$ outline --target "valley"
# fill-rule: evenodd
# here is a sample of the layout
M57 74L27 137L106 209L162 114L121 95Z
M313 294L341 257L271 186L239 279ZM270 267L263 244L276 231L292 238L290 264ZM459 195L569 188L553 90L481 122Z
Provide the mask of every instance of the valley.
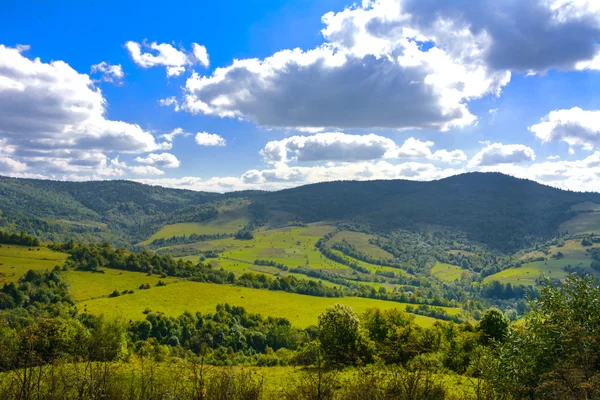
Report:
M508 330L511 322L530 325L531 301L547 295L549 285L581 285L574 281L600 277L600 223L596 219L600 196L565 192L528 183L527 190L546 194L550 199L535 219L518 217L539 203L534 197L516 207L512 200L522 181L507 178L491 174L491 180L476 191L470 186L481 185L483 176L455 177L451 184L443 180L428 188L404 182L370 182L381 196L363 195L350 184L342 196L332 196L319 185L272 193L251 192L220 195L187 192L120 182L94 198L88 184L43 183L44 191L54 191L43 208L26 200L17 204L11 196L0 197L0 267L0 313L13 322L19 312L29 312L38 330L48 322L75 325L59 329L71 332L83 329L89 337L89 360L101 360L91 344L98 331L112 352L110 368L116 379L123 380L122 371L131 369L130 376L144 375L145 363L181 360L180 368L194 368L199 359L213 366L211 380L223 373L261 383L267 393L281 393L292 380L298 384L319 370L324 348L327 315L357 321L358 340L348 352L353 359L337 356L342 369L327 372L328 380L338 373L352 385L358 384L359 364L386 378L377 382L393 382L395 365L417 380L422 371L435 371L431 382L462 398L476 398L476 386L490 383L477 381L469 368L479 368L477 374L492 374L476 363L473 347L483 352L494 351L495 334L487 321L499 318ZM11 180L4 190L37 199L38 183L29 180L15 186ZM430 196L436 195L447 203L446 214L440 214ZM109 345L110 331L121 332L114 345ZM455 193L458 184L467 185L462 196ZM421 210L409 214L404 202ZM498 205L491 214L486 200Z

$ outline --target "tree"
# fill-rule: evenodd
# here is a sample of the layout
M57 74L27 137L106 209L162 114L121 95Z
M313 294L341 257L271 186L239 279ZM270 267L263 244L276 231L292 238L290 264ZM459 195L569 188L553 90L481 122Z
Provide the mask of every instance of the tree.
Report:
M531 303L532 310L527 315L523 324L513 328L503 344L496 349L488 361L490 369L484 378L494 385L498 393L511 394L513 398L600 399L600 301L600 287L594 277L575 275L568 276L563 285L558 285L549 279L542 281L540 296Z
M485 335L486 339L501 342L507 337L509 330L509 325L510 323L507 317L497 308L490 308L483 315L478 325L478 329Z
M329 362L341 364L352 363L357 355L359 344L360 335L359 330L359 320L356 314L351 307L341 304L337 304L328 308L324 313L319 316L319 324L320 331L319 338L324 355Z

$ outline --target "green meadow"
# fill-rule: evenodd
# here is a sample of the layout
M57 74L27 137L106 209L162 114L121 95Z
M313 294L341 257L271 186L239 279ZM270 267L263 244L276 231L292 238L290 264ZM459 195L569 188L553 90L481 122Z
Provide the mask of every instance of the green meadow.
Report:
M108 296L80 301L80 309L85 308L89 313L119 316L128 320L144 319L143 311L148 308L156 312L161 312L171 316L177 316L186 311L209 313L214 312L216 305L225 303L245 307L248 311L262 315L288 318L297 328L317 324L317 317L328 307L338 303L349 305L358 313L374 307L384 310L394 308L405 309L407 304L372 299L352 297L328 298L226 285L188 281L183 280L170 283L166 286L156 287L146 290L137 290L133 293L112 298ZM423 316L416 316L416 322L424 326L431 326L437 320ZM100 284L96 281L92 286L100 285L108 288L114 277L106 275L107 283ZM86 279L81 279L81 289L75 289L80 296L85 291L84 287L88 284ZM460 313L459 308L445 308L451 316ZM140 284L148 280L144 274L140 274L139 280ZM96 280L102 280L102 274L96 274Z
M241 229L250 222L251 217L248 211L248 206L246 202L240 204L232 207L219 207L219 214L213 219L199 223L180 223L167 225L141 244L148 244L156 239L180 236L188 236L192 234L204 235L221 234L231 234L236 232Z
M149 309L172 316L176 316L186 311L214 312L216 305L224 303L243 306L252 312L267 316L286 317L297 327L305 327L317 323L317 317L328 307L337 303L348 304L360 314L369 308L391 309L396 308L405 309L408 304L380 300L354 297L328 298L218 284L195 282L178 278L161 278L156 275L103 268L100 272L76 271L71 270L66 273L74 299L78 304L80 312L117 316L130 320L140 319L144 318L143 310ZM62 266L67 254L52 251L45 247L34 248L12 245L1 245L0 250L0 260L1 282L15 281L30 269L38 270L51 269L57 265ZM294 274L266 266L256 266L246 263L227 260L219 260L227 270L232 270L260 272L275 275L294 275L299 278L308 279L303 275ZM431 326L437 319L416 315L416 322L423 326ZM459 308L445 308L451 316L460 313ZM109 296L115 290L120 293L133 291L116 297ZM150 284L150 289L140 289L140 284ZM163 281L167 286L157 286L158 281ZM322 282L326 285L335 286L329 282ZM312 240L313 235L304 235Z
M0 247L0 284L7 282L15 282L29 270L51 270L57 265L62 266L67 256L66 254L52 251L46 247L34 247L30 248L25 246L10 245L2 244Z
M600 233L600 212L596 210L589 212L582 212L578 214L573 218L561 224L559 228L559 232L568 232L569 234L590 233Z
M341 242L343 240L354 246L357 250L361 251L375 258L384 259L394 259L393 255L386 251L368 242L375 236L360 232L343 231L335 234L331 240L331 243Z
M563 246L554 246L550 248L547 255L540 252L535 252L527 253L520 258L524 259L544 256L546 260L524 263L520 268L511 268L490 276L486 277L484 281L498 280L505 283L528 285L535 285L538 278L543 275L555 279L563 279L567 277L569 272L564 270L566 266L577 267L581 268L597 276L597 273L590 268L591 262L591 258L585 250L591 247L583 247L580 240L567 240ZM553 258L554 255L559 252L563 254L563 258ZM592 247L598 247L597 244Z
M432 268L431 273L434 276L442 280L449 282L453 282L456 280L460 280L463 272L466 272L461 267L449 264L438 262L436 262L435 266Z

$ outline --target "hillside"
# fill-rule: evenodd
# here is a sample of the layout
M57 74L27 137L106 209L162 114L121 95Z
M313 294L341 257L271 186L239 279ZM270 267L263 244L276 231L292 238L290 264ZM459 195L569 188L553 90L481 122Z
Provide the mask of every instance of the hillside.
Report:
M0 177L0 227L15 231L24 230L46 240L110 241L114 244L131 245L146 240L168 225L179 223L208 223L219 216L228 200L244 198L253 203L245 216L237 216L242 223L263 223L267 220L298 221L305 223L325 221L351 226L354 231L389 232L400 229L415 231L434 229L452 229L467 234L469 239L505 251L515 251L552 236L573 217L584 212L572 207L581 203L600 204L600 194L569 192L495 173L469 173L436 181L422 182L400 180L378 181L343 181L322 183L274 192L244 192L221 194L159 187L126 181L68 182ZM230 225L237 229L240 222ZM213 234L219 230L206 229Z

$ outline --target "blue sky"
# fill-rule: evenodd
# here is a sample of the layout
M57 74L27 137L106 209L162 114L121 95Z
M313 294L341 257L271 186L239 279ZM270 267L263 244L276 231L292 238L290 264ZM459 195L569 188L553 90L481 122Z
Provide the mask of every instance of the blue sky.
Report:
M334 0L203 2L95 1L6 1L0 19L0 174L15 176L70 180L123 179L198 190L227 191L254 188L272 190L334 179L434 179L469 171L498 171L568 189L600 191L600 56L600 6L593 0L537 0L524 3L515 1L367 0L357 4Z

